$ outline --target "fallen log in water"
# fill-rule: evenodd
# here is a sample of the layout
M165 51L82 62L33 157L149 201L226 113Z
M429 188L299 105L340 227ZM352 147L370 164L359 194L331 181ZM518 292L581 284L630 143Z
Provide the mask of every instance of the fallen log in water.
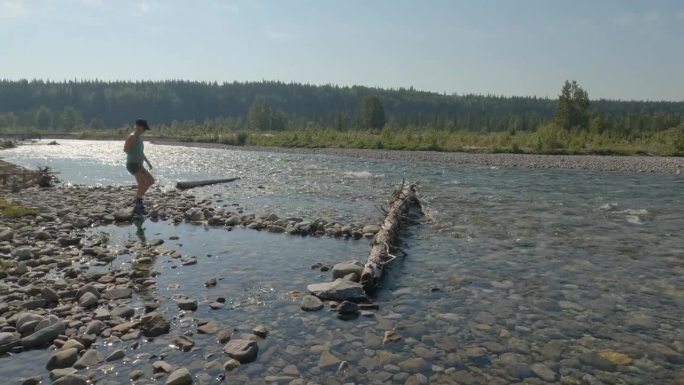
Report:
M181 190L215 184L230 182L241 179L238 177L232 177L234 178L217 179L211 180L195 181L181 182L177 182L176 188Z
M402 224L407 219L409 212L410 206L420 206L420 203L416 196L416 188L415 184L407 184L403 181L389 201L389 209L380 230L375 236L372 243L372 247L366 263L362 272L360 281L365 291L369 293L376 288L381 277L384 265L392 261L395 257L390 252L392 246L397 242Z

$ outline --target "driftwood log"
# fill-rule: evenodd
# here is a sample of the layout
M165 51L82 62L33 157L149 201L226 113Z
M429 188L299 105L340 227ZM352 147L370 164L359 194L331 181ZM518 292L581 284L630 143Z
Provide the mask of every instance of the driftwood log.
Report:
M421 206L416 195L416 185L402 182L389 201L389 207L384 221L379 232L374 236L371 250L366 263L362 272L360 281L364 289L367 293L371 292L377 287L383 271L384 266L397 257L391 254L391 249L399 239L399 236L403 223L407 222L410 206Z
M211 180L195 181L181 182L177 182L176 188L181 190L204 186L208 185L224 183L235 181L241 179L238 177L232 177L234 178L217 179Z

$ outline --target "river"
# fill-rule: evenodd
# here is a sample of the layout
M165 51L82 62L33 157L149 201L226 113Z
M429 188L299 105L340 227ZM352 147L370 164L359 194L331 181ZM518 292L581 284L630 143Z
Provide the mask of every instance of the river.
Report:
M327 274L309 268L315 262L330 264L355 259L364 260L369 249L368 241L303 238L245 230L228 232L189 225L173 226L163 222L146 224L147 235L167 239L172 235L180 237L178 251L203 257L196 266L179 268L173 260L157 259L155 268L160 271L154 295L164 299L168 312L174 312L171 299L181 293L204 301L226 296L229 306L217 312L202 306L192 317L211 320L240 329L264 323L271 332L260 346L259 360L229 373L226 382L264 383L266 377L283 384L297 377L317 383L404 383L409 375L422 374L435 384L504 384L512 382L582 384L654 384L681 381L684 356L684 239L683 182L680 176L557 170L526 170L339 157L310 154L305 155L146 144L146 150L160 187L168 190L178 181L240 176L239 182L193 190L196 196L239 205L249 212L366 223L380 220L379 210L394 187L404 179L419 183L419 193L430 216L407 229L402 256L392 264L375 301L381 306L374 316L343 322L331 312L305 313L287 293L330 278ZM0 153L7 160L28 167L50 165L66 184L105 185L131 184L120 142L60 140L60 146L26 145ZM207 336L195 336L197 349L186 354L150 341L129 354L136 359L95 369L102 384L127 382L130 371L149 366L149 355L164 355L172 365L189 367L199 383L216 383L216 374L202 365L220 357L220 347ZM42 371L48 352L31 351L0 359L0 376L18 379ZM321 345L350 365L346 376L318 366ZM115 244L136 236L134 227L109 226L92 230L108 232ZM386 330L395 330L403 339L396 344L381 344ZM210 277L220 277L219 286L206 289L202 283ZM114 264L124 266L131 261L122 255ZM114 348L104 344L98 348L107 353ZM133 301L141 309L143 296ZM605 365L606 356L618 364Z

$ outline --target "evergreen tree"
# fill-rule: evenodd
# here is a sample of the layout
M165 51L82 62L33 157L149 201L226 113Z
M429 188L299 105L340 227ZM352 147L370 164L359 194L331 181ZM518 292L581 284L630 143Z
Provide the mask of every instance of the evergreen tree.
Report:
M359 126L366 129L371 128L377 130L381 129L386 124L384 108L379 98L375 96L365 96L362 101L359 112Z
M35 111L34 118L35 126L40 129L48 129L52 127L53 121L53 115L52 111L44 106L42 106Z
M274 109L262 99L258 98L253 103L249 110L248 117L248 128L256 130L275 131L284 131L287 127L287 119L282 111Z
M76 129L82 128L84 124L83 119L81 113L74 108L69 106L64 109L60 115L59 122L59 128L68 131Z
M575 128L587 128L589 121L589 115L588 111L590 104L587 92L575 81L566 81L563 86L556 106L555 121L558 126L567 130Z

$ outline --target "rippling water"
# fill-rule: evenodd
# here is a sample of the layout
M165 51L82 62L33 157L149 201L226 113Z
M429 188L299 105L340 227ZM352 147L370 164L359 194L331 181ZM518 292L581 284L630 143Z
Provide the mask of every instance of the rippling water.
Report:
M333 263L366 256L367 242L287 237L244 230L227 232L186 225L147 224L146 236L163 238L179 234L182 246L166 241L183 253L202 256L197 266L175 267L176 261L158 259L157 295L170 299L180 292L204 301L225 295L231 306L215 312L202 305L195 316L239 328L266 323L273 333L262 343L260 360L230 373L228 380L261 383L266 375L281 375L282 368L293 363L304 379L330 383L403 383L407 374L419 371L436 383L491 384L539 380L529 367L542 363L556 376L550 382L586 384L641 384L666 383L681 379L684 348L684 259L682 177L674 176L546 170L512 170L290 154L194 148L146 144L146 151L156 168L152 171L164 188L171 188L176 181L240 175L240 182L194 190L197 195L241 204L247 211L322 218L363 223L380 218L376 206L382 205L392 187L404 178L417 182L431 218L408 229L403 256L393 264L378 298L380 309L375 317L344 322L325 312L306 314L285 294L329 277L308 267L314 262ZM33 167L46 164L61 172L63 181L76 184L132 184L125 169L121 142L65 141L59 146L32 145L1 152L7 160ZM207 354L221 350L209 337L196 336L199 352L182 354L151 343L132 353L166 351L172 365L189 365L200 382L212 383L213 373L201 369ZM314 345L328 345L333 354L349 362L351 370L344 378L332 369L317 369L319 352ZM586 353L604 351L626 354L632 362L606 369L591 363ZM3 359L0 374L19 377L31 372L31 366L16 360L39 352ZM127 373L142 366L144 360L108 371L104 379L127 378ZM103 228L119 243L136 235L131 227ZM383 331L394 329L404 338L400 344L381 345ZM217 289L204 289L201 284L211 275L223 278ZM411 368L406 359L423 357L429 365ZM168 312L176 312L171 301L165 301ZM115 262L126 266L125 256Z

